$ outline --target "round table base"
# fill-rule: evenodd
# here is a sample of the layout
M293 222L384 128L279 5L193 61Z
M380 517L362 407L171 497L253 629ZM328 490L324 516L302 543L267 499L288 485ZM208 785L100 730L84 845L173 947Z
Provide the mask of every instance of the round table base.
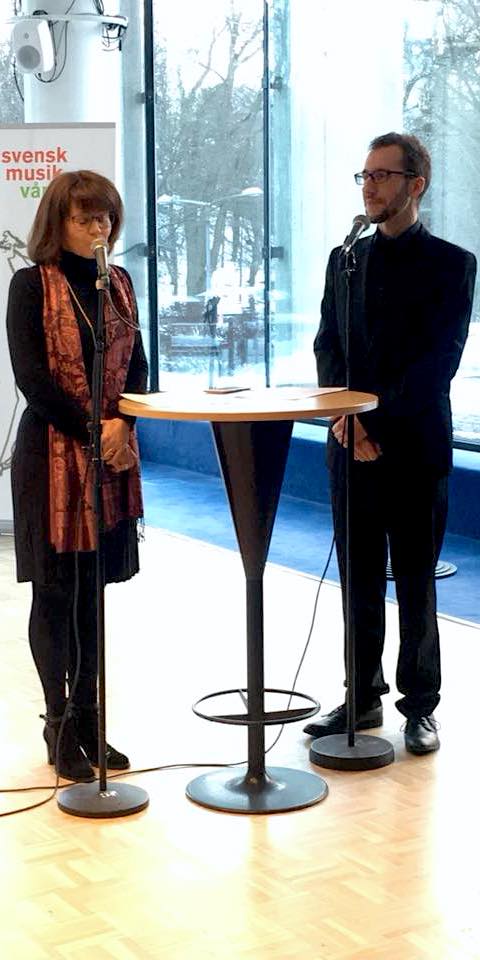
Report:
M70 815L88 818L112 818L129 815L140 811L146 808L149 802L148 794L141 788L131 785L120 783L113 786L108 785L106 791L100 791L98 782L91 783L77 783L63 789L59 793L57 802L60 809Z
M244 768L232 767L202 775L189 783L186 789L187 797L197 803L213 809L248 814L258 814L298 809L312 805L324 799L328 793L328 787L324 780L317 775L304 771L278 767L270 767L265 771L265 775L258 780L248 777Z
M337 734L316 739L312 743L309 756L311 762L326 768L341 770L369 770L378 768L388 765L394 761L394 751L392 745L386 740L372 736L355 734L354 746L348 746L348 734Z

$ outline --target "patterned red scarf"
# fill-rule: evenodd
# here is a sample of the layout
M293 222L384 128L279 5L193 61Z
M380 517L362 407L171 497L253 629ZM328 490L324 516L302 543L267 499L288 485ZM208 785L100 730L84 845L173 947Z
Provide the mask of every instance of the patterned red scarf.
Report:
M50 542L57 552L87 551L96 549L93 476L90 454L79 441L60 432L49 424L49 518ZM43 320L49 369L56 384L67 394L77 400L86 413L92 414L92 401L84 364L80 335L65 276L57 266L44 265L40 267L44 293ZM102 419L116 415L119 394L124 390L135 334L133 328L118 319L107 299L105 305L105 341ZM103 475L103 521L105 530L111 530L122 518L137 518L143 515L139 467L138 462L127 472L115 473L105 465ZM135 303L129 282L118 268L110 267L111 291L118 312L130 320L135 317ZM130 432L129 443L138 456L138 446L133 428Z

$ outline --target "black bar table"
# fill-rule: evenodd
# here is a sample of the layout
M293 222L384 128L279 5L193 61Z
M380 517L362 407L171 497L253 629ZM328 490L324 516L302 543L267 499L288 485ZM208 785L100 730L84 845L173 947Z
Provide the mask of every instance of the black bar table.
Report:
M307 771L265 766L265 725L302 719L318 711L318 704L308 709L265 712L264 702L263 595L263 576L287 458L294 420L352 415L375 409L378 402L374 395L341 388L289 388L229 391L163 392L141 396L125 395L118 406L122 413L139 417L210 422L235 528L246 579L247 685L244 713L209 717L220 722L245 724L248 729L248 768L234 766L206 773L189 783L186 792L188 797L203 806L230 812L257 814L290 810L309 806L325 798L328 791L325 781L316 774ZM313 703L312 698L296 694ZM233 691L220 691L219 696Z

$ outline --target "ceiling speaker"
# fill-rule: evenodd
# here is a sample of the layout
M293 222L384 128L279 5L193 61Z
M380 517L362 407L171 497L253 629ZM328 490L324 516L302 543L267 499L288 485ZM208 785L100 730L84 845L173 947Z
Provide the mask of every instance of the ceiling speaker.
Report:
M13 26L12 37L13 50L17 68L21 73L47 73L53 69L55 60L53 41L49 25L47 20L36 17L31 18L23 17Z

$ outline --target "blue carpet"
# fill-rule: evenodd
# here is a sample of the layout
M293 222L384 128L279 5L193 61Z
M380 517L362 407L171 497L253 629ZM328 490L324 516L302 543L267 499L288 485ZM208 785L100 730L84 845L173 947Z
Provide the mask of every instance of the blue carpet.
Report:
M146 524L158 527L231 549L237 549L237 543L222 480L216 477L189 471L158 463L143 462L142 466ZM332 537L331 515L329 506L282 495L280 501L268 558L272 562L316 576L321 576L327 559ZM455 576L437 580L438 608L440 613L480 623L480 541L447 533L441 557L459 567ZM338 582L338 569L334 552L326 578ZM395 598L394 584L388 583L388 596Z

